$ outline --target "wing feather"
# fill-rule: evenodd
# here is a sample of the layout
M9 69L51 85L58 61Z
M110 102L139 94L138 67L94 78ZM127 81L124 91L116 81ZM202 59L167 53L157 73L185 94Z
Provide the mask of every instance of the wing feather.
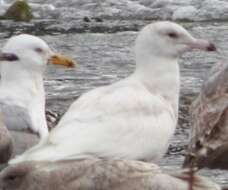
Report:
M118 158L131 157L137 157L138 154L144 157L151 152L151 148L155 149L160 146L154 145L161 140L161 146L165 147L167 146L167 141L171 136L175 128L176 122L174 118L174 113L170 104L167 108L167 102L161 97L153 95L142 86L142 85L134 83L131 84L119 83L113 85L93 90L83 96L71 106L69 110L62 119L57 127L52 132L49 138L49 142L56 145L61 145L57 148L62 149L62 155L69 153L68 157L83 153L86 154L94 154L107 157L118 155ZM148 148L148 152L142 151L141 147ZM164 139L159 139L161 135L160 133L164 133ZM158 152L164 153L164 150L155 150ZM157 138L151 138L155 134L157 133ZM161 130L162 126L166 128L165 130ZM130 146L136 147L132 150ZM138 148L138 152L134 150Z
M3 120L6 126L9 130L23 130L32 128L32 124L31 119L27 110L24 108L23 107L11 104L7 104L4 100L0 100L0 109L2 113L3 117Z
M58 160L82 158L83 156L94 155L101 157L110 157L118 159L123 158L139 159L146 158L154 161L159 159L165 152L168 145L168 141L174 133L176 123L175 114L170 103L158 95L151 94L142 84L135 82L127 81L123 81L109 86L98 88L87 93L74 102L56 127L50 134L47 142L26 153L16 160L16 162L22 160Z

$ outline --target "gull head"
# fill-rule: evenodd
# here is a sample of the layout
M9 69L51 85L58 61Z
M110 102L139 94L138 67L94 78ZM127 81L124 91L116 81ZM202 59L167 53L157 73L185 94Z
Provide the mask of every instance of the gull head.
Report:
M58 54L55 54L47 44L45 41L35 36L27 34L19 34L21 35L14 36L9 39L5 45L0 53L0 61L11 62L9 63L14 64L14 66L10 65L15 68L15 66L29 70L39 70L43 68L48 64L46 63L51 63L55 64L62 65L69 67L73 67L74 65L73 61L69 59L66 60L66 57L64 57ZM3 65L5 64L4 62Z
M167 21L159 21L161 22L156 22L148 25L143 28L141 32L140 32L136 41L136 55L143 56L144 58L152 55L157 57L161 57L169 59L174 58L176 59L181 56L184 52L189 51L195 49L199 49L207 51L215 51L216 49L213 43L209 42L208 40L198 39L193 37L186 29L179 25L175 23Z

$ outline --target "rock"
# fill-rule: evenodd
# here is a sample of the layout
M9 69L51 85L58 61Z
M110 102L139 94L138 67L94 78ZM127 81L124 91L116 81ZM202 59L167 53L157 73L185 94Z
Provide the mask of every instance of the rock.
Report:
M33 18L33 14L32 13L31 8L28 4L26 0L16 0L8 9L5 14L1 16L1 19L10 19L16 21L23 21L27 22L31 20Z
M83 21L86 22L91 22L91 19L89 17L85 16L84 18L83 16Z
M192 118L193 126L192 137L188 152L185 159L184 166L187 167L196 167L201 168L206 167L211 168L228 169L228 63L220 63L213 68L209 75L209 79L205 82L200 93L200 94L193 104L192 109Z
M13 149L12 142L12 138L9 132L5 126L4 125L1 118L0 119L0 164L4 164L5 163L10 159Z
M136 161L116 160L109 160L93 158L89 158L84 160L49 162L26 162L10 166L2 171L0 175L0 189L9 190L67 190L80 190L78 189L89 190L93 189L96 190L132 190L136 189L159 190L189 190L189 185L190 175L184 171L173 175L169 175L161 171L157 165L153 164ZM219 190L220 187L206 178L196 175L193 178L193 186L194 190Z
M97 22L103 22L103 19L98 17L94 17L93 19Z

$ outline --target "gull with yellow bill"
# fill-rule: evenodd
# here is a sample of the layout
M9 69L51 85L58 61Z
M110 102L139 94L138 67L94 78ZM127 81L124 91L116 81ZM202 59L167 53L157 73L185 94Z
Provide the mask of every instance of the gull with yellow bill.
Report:
M48 136L48 129L45 116L45 94L43 82L43 75L47 64L52 63L56 65L63 65L67 67L74 67L74 62L66 57L59 54L55 54L46 43L41 39L32 35L24 34L20 34L9 39L3 48L0 54L1 79L0 86L0 110L2 114L4 123L9 130L14 130L18 131L30 129L33 132L38 134L41 140Z

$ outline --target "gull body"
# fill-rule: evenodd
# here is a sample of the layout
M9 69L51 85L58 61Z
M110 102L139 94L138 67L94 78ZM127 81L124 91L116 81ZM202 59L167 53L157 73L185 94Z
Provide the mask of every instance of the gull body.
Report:
M181 26L171 22L156 22L144 27L137 37L135 46L136 68L132 75L116 83L106 86L97 88L86 93L73 103L60 121L56 128L52 131L46 140L43 144L30 150L26 153L11 161L11 164L27 160L45 160L50 161L74 159L87 157L93 155L106 158L143 160L156 162L161 158L166 151L169 141L173 134L177 123L178 113L179 85L180 86L178 59L183 53L194 48L208 50L215 50L214 46L206 40L195 39Z
M1 78L0 85L0 110L2 114L4 123L9 130L14 130L19 131L28 129L39 135L41 139L45 139L48 135L48 130L45 115L45 94L43 82L43 75L47 64L53 57L57 58L47 44L41 38L26 34L22 34L10 38L4 46L0 55Z

